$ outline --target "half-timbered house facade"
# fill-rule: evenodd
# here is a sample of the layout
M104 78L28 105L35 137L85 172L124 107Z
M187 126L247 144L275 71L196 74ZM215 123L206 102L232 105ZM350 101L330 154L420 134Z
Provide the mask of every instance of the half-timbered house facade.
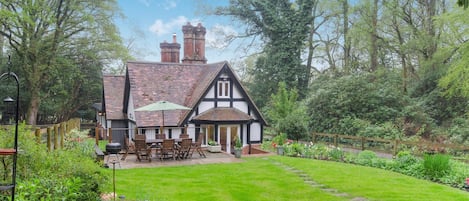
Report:
M160 44L162 62L151 62L131 61L127 62L127 69L125 77L112 79L114 81L119 80L123 81L122 85L115 84L109 85L104 84L104 103L110 102L115 103L121 101L120 109L113 108L114 111L105 111L106 115L111 112L115 118L121 115L122 119L107 119L108 125L112 125L112 121L117 121L119 126L124 121L128 130L127 134L131 139L136 132L143 133L150 139L162 131L169 138L178 138L179 134L186 133L194 140L203 137L203 144L214 141L222 145L224 151L230 153L235 139L240 138L244 146L262 143L263 131L266 122L234 71L226 61L208 64L205 55L205 28L200 24L193 26L189 23L183 27L184 39L184 53L181 64L179 53L180 47L174 35L172 43L164 42ZM159 111L136 111L136 109L158 101L166 101L190 108L190 110L171 110L163 112ZM109 95L105 91L114 90L118 85L124 94L120 96ZM110 100L114 98L120 98L120 100Z

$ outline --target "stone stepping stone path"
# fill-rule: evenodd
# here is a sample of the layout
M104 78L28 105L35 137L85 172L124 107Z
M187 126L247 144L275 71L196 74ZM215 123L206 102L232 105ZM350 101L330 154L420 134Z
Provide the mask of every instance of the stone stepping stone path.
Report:
M302 171L290 166L284 164L277 161L271 161L273 164L283 168L289 172L293 173L299 177L303 179L304 183L309 185L314 188L318 188L325 192L326 192L338 197L350 197L350 201L367 201L367 199L362 197L352 197L348 194L344 192L339 192L337 189L329 188L325 185L317 182L312 179L309 175Z

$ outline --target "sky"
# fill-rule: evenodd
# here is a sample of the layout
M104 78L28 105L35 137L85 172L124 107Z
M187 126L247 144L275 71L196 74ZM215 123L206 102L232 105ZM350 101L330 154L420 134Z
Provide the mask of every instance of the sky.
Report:
M246 55L241 47L242 41L237 41L228 45L224 36L233 36L242 31L243 26L227 17L205 15L206 7L225 6L229 4L228 0L118 0L119 6L125 16L125 19L118 18L114 19L121 35L127 45L131 44L132 55L138 60L161 62L159 44L165 41L171 42L174 32L177 37L177 41L181 46L181 59L183 54L183 43L182 26L190 22L193 26L200 22L206 29L206 57L209 63L213 63L221 61L229 61L238 59Z

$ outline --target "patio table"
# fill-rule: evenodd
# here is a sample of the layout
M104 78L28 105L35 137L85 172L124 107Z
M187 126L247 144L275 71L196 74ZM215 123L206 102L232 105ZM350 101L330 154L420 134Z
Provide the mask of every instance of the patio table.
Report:
M161 144L163 141L163 139L146 139L146 143L151 145L151 144L155 143L157 144ZM182 142L182 138L174 138L175 142L176 143L178 144Z

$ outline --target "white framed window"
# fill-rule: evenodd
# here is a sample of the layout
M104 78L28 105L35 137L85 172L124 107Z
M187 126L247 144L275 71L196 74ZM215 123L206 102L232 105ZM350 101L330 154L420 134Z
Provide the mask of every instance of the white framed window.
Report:
M229 97L230 91L230 82L228 81L218 81L218 97L224 98Z

